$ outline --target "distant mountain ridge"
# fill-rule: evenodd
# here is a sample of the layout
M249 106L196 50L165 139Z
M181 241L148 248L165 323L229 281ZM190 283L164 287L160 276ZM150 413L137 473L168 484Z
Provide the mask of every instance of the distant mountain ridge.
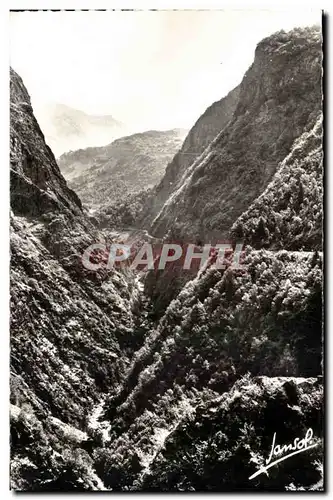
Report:
M41 127L44 132L47 144L50 146L56 157L67 151L71 151L92 146L99 146L110 143L113 140L126 134L126 129L125 125L110 115L91 115L63 104L59 103L49 103L41 106L41 104L34 106L34 110Z

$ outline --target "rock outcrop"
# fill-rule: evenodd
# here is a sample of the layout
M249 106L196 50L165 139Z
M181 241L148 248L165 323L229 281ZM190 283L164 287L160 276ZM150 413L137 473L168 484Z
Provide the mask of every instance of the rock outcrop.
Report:
M287 33L282 31L263 40L257 45L254 61L241 82L236 105L229 122L221 124L219 132L201 156L185 168L182 177L172 185L172 190L161 209L157 214L151 225L151 233L155 236L163 237L170 232L172 238L210 240L227 238L234 222L255 200L265 189L279 167L279 163L289 154L294 142L305 132L310 131L316 122L322 106L322 41L320 28L295 29Z
M175 190L177 186L181 184L183 177L187 170L201 155L217 135L228 123L233 115L238 99L240 87L236 87L223 98L210 106L197 121L187 135L182 146L171 161L166 168L165 174L159 183L147 199L141 215L142 224L147 227L160 211L165 203Z

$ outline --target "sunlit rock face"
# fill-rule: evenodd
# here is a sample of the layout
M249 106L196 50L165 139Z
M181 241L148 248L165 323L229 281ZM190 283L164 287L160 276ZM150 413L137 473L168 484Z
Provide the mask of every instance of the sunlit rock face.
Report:
M187 170L205 150L217 135L227 124L233 115L238 99L240 87L236 87L226 96L211 105L199 118L187 135L182 146L166 168L165 174L159 183L146 201L141 217L142 223L145 227L155 218L162 208L164 204L182 182L183 176L186 176Z

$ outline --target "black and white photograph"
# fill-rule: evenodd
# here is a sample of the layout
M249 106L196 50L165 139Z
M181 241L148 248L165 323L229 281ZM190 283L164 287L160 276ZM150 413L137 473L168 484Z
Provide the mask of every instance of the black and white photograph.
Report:
M162 9L49 10L10 10L7 71L10 105L10 487L13 492L242 493L326 492L324 281L324 192L325 12L318 8Z

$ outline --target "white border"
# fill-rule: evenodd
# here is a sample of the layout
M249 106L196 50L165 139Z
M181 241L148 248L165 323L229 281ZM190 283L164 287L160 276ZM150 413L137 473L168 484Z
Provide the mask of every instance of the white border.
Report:
M93 10L100 9L131 9L138 10L155 9L178 10L185 9L194 10L199 9L203 10L226 9L236 10L241 9L247 10L256 9L271 10L269 9L280 10L317 9L328 9L330 4L328 0L326 0L319 5L315 0L282 0L278 1L274 0L259 1L237 0L232 1L230 0L11 0L7 5L11 9L22 9L26 10L31 9L89 9Z

